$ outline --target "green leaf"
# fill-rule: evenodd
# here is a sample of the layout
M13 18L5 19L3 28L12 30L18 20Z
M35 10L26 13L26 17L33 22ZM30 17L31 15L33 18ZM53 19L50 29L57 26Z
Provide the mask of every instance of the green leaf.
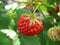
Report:
M11 19L9 26L9 30L10 29L16 30L15 26L16 26L14 19Z
M49 39L48 38L46 45L60 45L60 41L53 41Z
M17 16L17 20L21 15L27 13L25 14L30 14L30 11L29 11L25 9L18 9L16 10Z
M32 37L28 36L25 36L21 35L19 36L21 43L21 45L41 45L39 39L39 37L35 36L30 36Z
M40 5L39 7L39 11L40 10L44 12L47 12L45 5Z
M0 33L0 45L12 45L12 41L4 34L1 32Z
M4 29L0 30L2 32L5 34L6 34L6 36L10 38L13 45L20 45L20 41L18 37L18 35L15 31L8 29Z
M60 20L58 23L58 26L60 26Z
M44 27L39 36L40 38L41 45L59 45L60 41L52 41L48 36L47 32L50 28L54 26L55 25L50 24L43 16L39 17L42 19L44 23ZM50 16L46 16L47 19L52 23L54 18ZM59 22L59 24L60 24L60 23Z
M15 22L16 24L19 18L22 14L30 14L31 12L25 9L17 9L15 10L17 15L15 19L14 18Z
M4 8L4 4L1 0L0 2L0 9L3 9Z
M59 4L60 0L56 0L57 4L58 2Z
M52 27L52 25L46 22L44 25L44 29L41 31L40 36L39 34L40 40L42 45L46 45L48 38L47 32L50 27ZM46 23L47 23L47 24L46 25Z
M47 20L41 15L40 17L43 21L44 27L39 36L41 44L42 45L46 45L46 44L49 39L48 35L47 34L48 29L52 27L53 25L48 22L48 21L49 19L52 23L53 19L54 18L50 17L46 16L46 17L48 20Z
M28 13L29 14L31 12L25 9L16 9L16 14L17 12L18 18L21 14Z
M13 45L20 45L20 41L17 36L13 41Z
M47 3L50 4L54 4L55 0L47 0Z
M9 22L10 24L10 19L8 17L5 13L1 13L3 14L0 14L0 29L3 29L6 28L4 29L8 28Z

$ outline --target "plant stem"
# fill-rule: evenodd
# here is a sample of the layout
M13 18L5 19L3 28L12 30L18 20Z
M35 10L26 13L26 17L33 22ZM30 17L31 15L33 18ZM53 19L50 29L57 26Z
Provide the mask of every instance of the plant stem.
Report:
M49 23L53 25L46 17L44 13L39 9L39 10L42 14L42 15Z
M44 13L40 10L37 8L42 4L38 4L35 9L32 16L34 17L35 13L37 9L41 12L44 18L51 24L52 24L46 17Z
M33 13L32 17L36 16L35 15L35 13L37 9L41 12L43 16L50 24L55 25L53 24L47 19L45 15L42 11L37 8L41 5L43 4L37 4L37 5Z
M38 4L35 9L33 13L34 15L39 6L39 4Z

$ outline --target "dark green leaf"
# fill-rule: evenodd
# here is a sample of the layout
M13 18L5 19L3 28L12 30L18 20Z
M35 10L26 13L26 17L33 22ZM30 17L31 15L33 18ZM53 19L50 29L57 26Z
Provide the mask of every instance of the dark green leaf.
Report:
M0 9L3 9L4 7L4 3L0 1Z
M0 29L7 28L8 28L9 22L10 24L10 19L8 17L5 13L1 13L3 14L0 14Z
M47 3L50 4L54 4L54 1L56 0L47 0Z
M17 9L16 11L17 15L16 19L18 19L21 15L27 13L25 14L30 14L30 12L25 9Z
M43 20L44 27L39 36L40 37L41 45L46 45L46 44L49 39L48 35L47 34L48 29L52 27L53 25L49 23L51 22L48 22L49 19L49 21L51 21L52 23L53 19L54 18L46 16L47 20L48 19L47 21L46 19L42 16L39 17Z
M58 23L58 26L60 26L60 20Z
M9 39L6 35L1 32L0 33L0 45L12 45L12 40Z
M48 39L46 45L60 45L60 41L53 41L50 39Z
M20 35L20 38L19 36L21 43L21 45L41 45L39 39L39 37L35 36L29 37L31 36L24 36Z

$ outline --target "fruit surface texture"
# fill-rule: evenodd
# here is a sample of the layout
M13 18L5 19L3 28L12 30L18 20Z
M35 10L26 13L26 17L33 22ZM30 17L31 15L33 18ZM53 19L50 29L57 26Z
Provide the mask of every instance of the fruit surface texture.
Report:
M48 30L48 36L49 36L51 40L55 41L59 41L60 39L60 27L56 26L58 27L53 27Z
M17 23L18 29L18 30L21 34L29 36L33 36L39 34L43 28L43 23L41 19L39 17L35 16L31 17L33 16L26 14L22 14L19 19Z
M55 6L54 9L55 12L59 12L59 7L57 6Z

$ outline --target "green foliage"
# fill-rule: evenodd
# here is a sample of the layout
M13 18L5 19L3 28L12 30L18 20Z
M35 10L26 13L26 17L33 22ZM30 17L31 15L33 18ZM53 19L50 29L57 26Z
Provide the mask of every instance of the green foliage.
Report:
M8 17L5 13L1 13L3 14L0 14L0 29L3 29L6 28L4 29L8 28L9 22L10 24L10 19Z
M4 4L1 0L0 2L0 9L3 9L4 8Z
M40 37L41 45L46 45L47 41L48 43L49 38L47 34L48 29L54 25L51 24L47 21L46 20L43 16L39 17L42 19L44 23L44 27L39 36ZM48 20L51 18L51 22L52 21L52 17L51 17L49 18L47 17Z
M37 36L31 36L33 37L21 35L19 36L21 43L21 45L41 45L40 40L39 42L39 37Z
M12 19L16 18L16 12L13 10L8 10L7 15L10 19Z
M12 40L7 37L6 35L1 32L0 33L0 45L12 45Z
M17 9L15 10L17 15L15 19L14 19L17 24L17 22L18 20L21 15L27 13L25 14L30 14L31 12L25 9Z
M33 3L36 4L35 6L34 5L32 10L34 11L33 9L35 9L37 7L38 10L39 10L39 13L41 13L41 15L39 16L43 22L44 27L43 29L39 35L36 35L36 36L25 36L19 33L19 39L20 39L21 45L60 45L60 41L53 41L48 37L47 31L48 31L49 28L53 27L54 25L60 26L60 17L57 15L57 12L54 11L54 7L55 5L54 4L56 2L58 4L60 2L60 0L46 0L44 1L44 0L42 0L43 2L38 2L38 0L33 0ZM31 13L32 11L26 10L26 9L21 9L20 8L19 9L18 8L14 10L6 10L6 9L4 9L4 3L3 2L0 2L0 29L8 29L9 28L9 29L13 29L13 31L16 31L18 33L18 31L17 31L18 29L17 29L17 22L19 18L23 14L27 13L27 14L33 14L33 13ZM0 32L0 45L13 45L14 44L14 45L18 45L19 42L18 42L18 38L16 38L16 40L14 40L14 43L12 44L12 40L4 34L2 32ZM43 13L48 13L48 11L51 11L52 13L51 15L49 14L46 15L46 14ZM54 23L54 19L56 19L57 23L56 24ZM38 8L37 5L41 5ZM49 10L47 11L47 10ZM25 1L26 2L26 1ZM29 2L28 2L29 3ZM32 3L31 4L32 4ZM40 3L41 3L41 4ZM17 41L17 42L16 42ZM15 44L16 43L16 44Z

